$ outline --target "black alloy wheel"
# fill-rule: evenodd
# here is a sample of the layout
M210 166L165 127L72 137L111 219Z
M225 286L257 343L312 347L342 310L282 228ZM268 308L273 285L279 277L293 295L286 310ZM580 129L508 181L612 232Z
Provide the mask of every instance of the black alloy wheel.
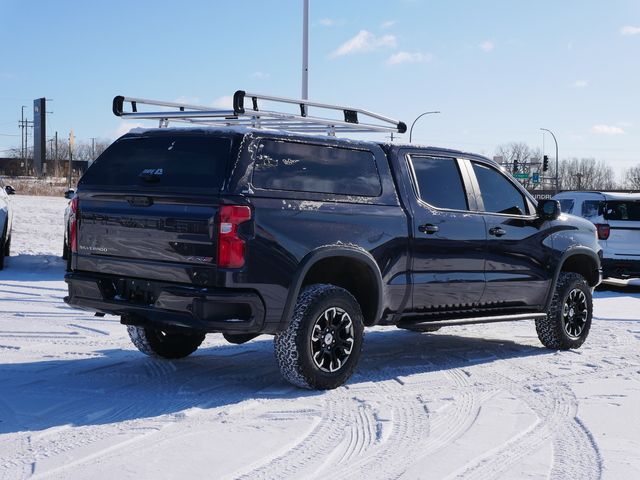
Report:
M589 312L587 298L584 292L580 289L574 288L567 296L563 305L562 316L565 333L572 339L579 339L586 325Z
M318 369L325 372L332 373L340 369L352 353L354 344L354 329L353 322L347 312L338 307L332 307L327 309L315 320L310 341L310 347L314 363Z

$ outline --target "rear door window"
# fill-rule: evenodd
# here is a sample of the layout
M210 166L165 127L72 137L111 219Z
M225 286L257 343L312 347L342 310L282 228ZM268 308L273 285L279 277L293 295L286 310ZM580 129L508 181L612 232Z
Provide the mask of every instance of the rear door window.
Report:
M604 217L606 220L619 221L640 221L640 202L632 201L609 201L605 203L604 212Z
M371 151L269 139L261 139L255 157L252 182L254 186L261 189L346 195L376 197L380 195L382 190L374 155Z
M177 135L147 136L143 137L125 137L111 145L92 165L78 183L85 185L112 186L133 186L144 189L162 189L191 188L217 191L221 188L225 180L231 147L231 140L226 138L198 135Z
M503 174L488 166L476 162L472 162L474 172L478 182L485 212L489 212L514 215L526 215L528 212L525 201L524 195Z
M586 218L598 216L598 215L602 214L602 208L603 202L599 200L585 200L582 205L581 216Z
M417 156L411 155L411 161L415 178L416 188L418 197L430 205L439 208L461 210L468 210L468 203L462 179L456 159L447 157Z
M564 213L571 213L572 210L574 205L574 200L572 199L561 199L560 201L559 199L561 210Z

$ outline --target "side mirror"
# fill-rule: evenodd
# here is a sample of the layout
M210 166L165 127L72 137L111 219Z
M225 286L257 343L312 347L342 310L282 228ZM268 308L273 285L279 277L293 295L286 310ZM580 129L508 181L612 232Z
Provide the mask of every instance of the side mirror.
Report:
M12 195L16 193L15 189L12 186L8 185L6 187L5 185L5 190L8 195Z
M66 199L70 199L74 196L75 192L75 190L74 189L70 189L66 191L65 190L64 196Z
M542 200L538 203L537 208L537 212L539 217L546 220L555 220L560 216L561 210L559 201L547 199L548 200Z

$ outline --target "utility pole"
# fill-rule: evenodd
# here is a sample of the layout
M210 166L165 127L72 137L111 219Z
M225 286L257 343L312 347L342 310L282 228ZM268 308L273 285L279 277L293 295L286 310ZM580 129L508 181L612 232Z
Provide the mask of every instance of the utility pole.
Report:
M58 133L56 130L55 135L55 160L54 164L55 166L55 175L59 175L58 170L59 172L59 166L58 147Z
M53 154L53 146L54 138L51 138L48 140L49 144L49 160L48 167L46 172L48 175L52 175L50 171L53 171L54 167ZM44 168L43 169L43 173L45 173ZM46 159L46 154L45 157Z
M309 5L309 0L303 0L304 4L303 9L303 42L302 65L302 99L307 101L308 97L308 43Z
M24 123L24 108L27 107L23 105L21 109L21 120L19 125L21 129L21 153L22 161L25 162L25 149L24 130L25 132Z
M71 187L72 167L73 156L74 138L74 136L73 131L72 129L69 135L69 152L68 173L68 189L72 188Z
M89 164L90 166L95 160L95 143L96 137L91 137L92 143L92 156L90 161Z
M24 165L25 172L28 173L28 163L27 159L28 153L28 128L33 126L33 122L25 118L24 113L24 108L28 108L23 105L21 108L21 119L19 122L19 126L21 129L21 155L22 161Z

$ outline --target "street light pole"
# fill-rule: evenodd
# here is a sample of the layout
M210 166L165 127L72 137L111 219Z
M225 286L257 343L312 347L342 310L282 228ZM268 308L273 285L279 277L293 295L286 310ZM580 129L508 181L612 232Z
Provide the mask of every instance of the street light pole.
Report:
M304 0L303 13L303 38L302 67L302 99L307 101L308 97L308 39L309 35L308 31L309 21L309 0Z
M559 193L558 192L559 182L559 176L558 178L559 170L559 166L558 161L559 163L558 150L558 143L556 138L554 134L551 130L544 128L540 128L540 130L548 132L551 134L554 140L556 149L556 156L555 189L555 194Z
M26 108L27 107L23 105L21 109L21 120L20 124L21 128L21 152L22 160L25 164L25 168L26 166L25 151L25 144L26 146L25 137L25 129L24 112L24 108Z
M409 143L411 143L412 139L412 133L415 123L423 116L429 114L437 114L442 113L439 111L429 111L421 114L414 120L411 126L410 131Z

